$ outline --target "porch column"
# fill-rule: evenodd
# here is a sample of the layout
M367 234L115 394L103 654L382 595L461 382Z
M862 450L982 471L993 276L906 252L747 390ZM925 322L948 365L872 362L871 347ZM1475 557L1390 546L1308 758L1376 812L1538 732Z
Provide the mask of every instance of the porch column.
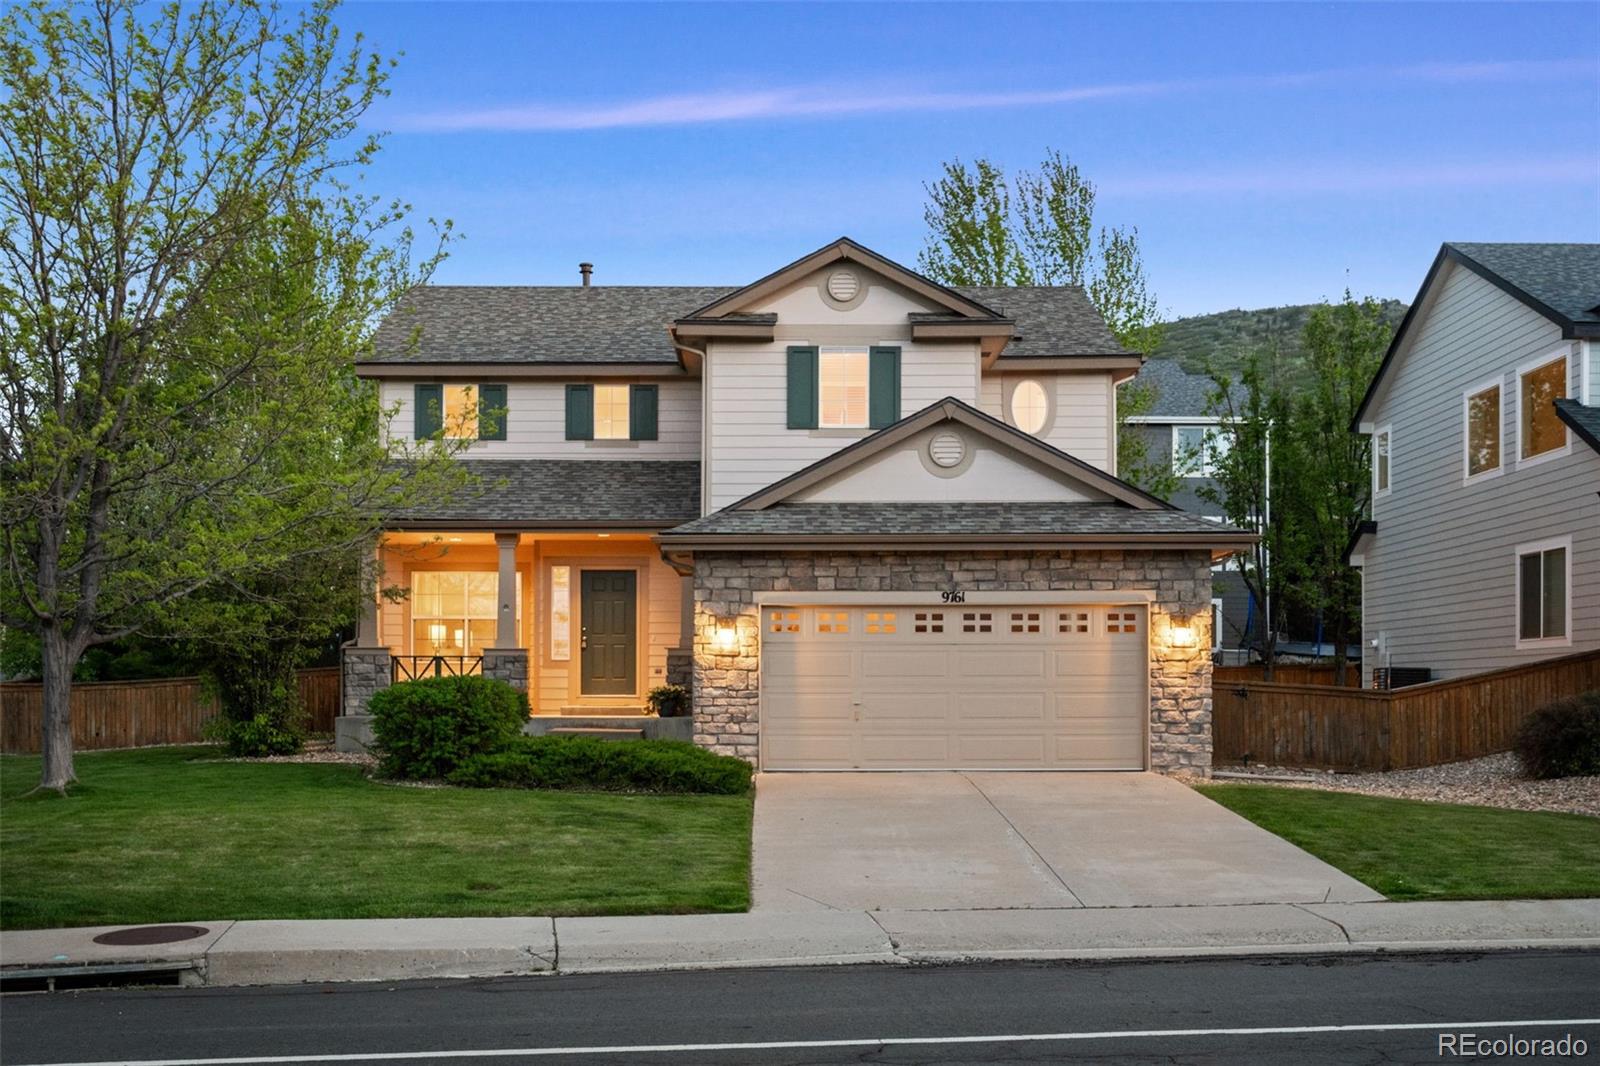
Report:
M495 540L498 550L498 597L499 601L495 647L501 650L520 648L516 625L516 600L517 578L516 553L519 537L517 533L496 533Z
M381 543L374 548L372 555L374 570L372 575L373 585L372 591L363 597L356 637L356 646L363 648L380 647L378 618L379 614L379 601L384 573L383 549Z

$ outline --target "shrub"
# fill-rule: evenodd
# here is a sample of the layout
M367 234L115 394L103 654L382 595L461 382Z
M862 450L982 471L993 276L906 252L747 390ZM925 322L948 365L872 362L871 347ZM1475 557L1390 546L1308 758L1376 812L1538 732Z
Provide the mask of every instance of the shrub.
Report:
M217 699L220 714L207 725L207 734L220 740L231 757L259 757L297 753L304 740L307 716L299 695L297 671L301 656L296 646L272 645L255 647L246 654L220 654L204 668L204 683Z
M437 779L446 777L464 760L506 748L519 735L529 713L525 695L504 681L476 676L431 678L395 684L374 694L369 704L373 720L374 746L380 758L380 772L389 776L411 779Z
M687 742L658 740L608 741L585 737L542 737L519 737L504 749L464 759L449 776L450 783L470 787L505 787L741 795L749 791L752 772L750 765L741 759L712 753Z
M1514 749L1528 777L1549 778L1600 774L1600 689L1550 703L1534 712L1521 726L1515 740Z
M690 695L687 689L679 685L669 684L653 688L647 695L647 700L652 710L661 717L675 717L686 716L690 710Z

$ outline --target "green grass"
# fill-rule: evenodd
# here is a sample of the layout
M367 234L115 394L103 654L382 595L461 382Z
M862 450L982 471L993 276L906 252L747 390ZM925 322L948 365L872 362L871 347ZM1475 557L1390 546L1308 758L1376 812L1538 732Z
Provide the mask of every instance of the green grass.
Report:
M749 908L750 797L621 795L600 793L408 788L369 781L356 766L228 763L205 747L80 754L76 763L80 782L69 797L25 795L37 781L37 757L0 757L0 929L230 919L613 914L739 911Z
M1572 814L1518 811L1249 784L1212 784L1197 786L1204 795L1335 866L1393 900L1534 899L1600 897L1600 819Z

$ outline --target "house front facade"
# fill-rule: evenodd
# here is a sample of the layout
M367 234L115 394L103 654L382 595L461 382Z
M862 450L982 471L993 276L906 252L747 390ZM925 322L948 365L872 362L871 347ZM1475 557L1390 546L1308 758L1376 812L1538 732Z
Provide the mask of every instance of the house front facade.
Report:
M771 769L1208 769L1212 566L1252 538L1143 493L1115 476L1116 384L1138 370L1141 357L1118 346L1079 288L947 288L844 238L740 288L599 286L545 287L426 287L413 291L379 330L360 374L377 382L398 431L421 440L456 437L478 485L467 495L394 518L378 551L382 588L345 653L343 743L359 742L366 702L378 687L414 676L482 670L528 691L534 733L573 724L682 737ZM654 719L645 712L648 690L671 681L692 689L692 719Z
M1600 320L1600 244L1445 244L1396 335L1352 426L1372 440L1372 516L1349 550L1363 578L1364 679L1371 684L1374 670L1449 678L1600 648Z

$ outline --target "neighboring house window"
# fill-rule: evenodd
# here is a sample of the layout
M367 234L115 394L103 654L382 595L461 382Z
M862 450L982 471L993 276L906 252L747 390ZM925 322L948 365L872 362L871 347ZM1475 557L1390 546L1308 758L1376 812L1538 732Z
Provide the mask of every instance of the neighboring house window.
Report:
M1500 471L1502 452L1501 436L1502 424L1502 385L1497 381L1465 394L1464 402L1465 440L1465 479L1471 479Z
M420 383L414 386L414 434L417 439L430 439L436 436L459 440L505 440L508 409L506 384L454 384Z
M1519 374L1520 455L1524 461L1566 447L1566 430L1554 407L1553 400L1567 396L1567 359L1562 356L1535 367L1522 370Z
M787 385L786 424L789 429L835 429L884 428L900 419L900 347L876 346L865 348L790 346L787 351Z
M657 385L629 384L584 384L566 385L566 415L565 438L571 440L658 440L659 389Z
M1570 643L1569 631L1570 625L1569 597L1571 562L1571 537L1565 537L1516 547L1518 635L1518 646L1531 642Z
M1373 487L1374 495L1386 495L1390 489L1392 454L1392 428L1386 426L1378 430L1374 435L1373 448Z
M496 571L416 571L412 574L411 597L413 655L476 656L495 644L498 622L498 575ZM521 592L519 575L517 596L519 623Z
M1013 425L1024 432L1036 435L1044 428L1049 412L1048 396L1043 386L1038 380L1026 379L1017 383L1012 391L1010 412Z
M1213 649L1220 649L1223 645L1223 615L1224 601L1220 598L1212 598L1212 609Z
M551 644L550 655L552 660L559 661L570 660L571 643L570 639L571 625L571 567L566 565L554 565L551 570L551 590L550 613Z
M1213 475L1221 458L1227 455L1231 445L1231 439L1215 427L1201 426L1173 426L1172 461L1174 474L1184 477L1208 477Z
M824 348L819 351L818 366L819 404L818 424L820 428L860 428L868 425L868 383L869 357L866 349L853 350Z

